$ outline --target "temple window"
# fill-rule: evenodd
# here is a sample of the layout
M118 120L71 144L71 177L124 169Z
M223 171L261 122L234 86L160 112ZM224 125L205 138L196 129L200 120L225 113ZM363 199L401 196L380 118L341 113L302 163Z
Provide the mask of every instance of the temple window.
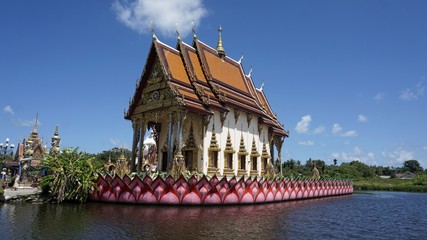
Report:
M240 155L240 169L242 170L246 170L246 155Z
M239 167L238 171L238 175L247 175L246 168L246 157L248 154L248 152L246 150L244 141L243 136L243 134L242 133L239 148L238 157L239 155L239 161L238 165Z
M250 156L251 158L251 176L255 177L256 176L258 175L258 167L257 169L258 163L258 158L260 155L257 150L256 145L255 137L253 137L251 152Z
M228 153L227 156L227 166L225 166L229 169L232 169L233 167L233 153Z
M269 160L270 156L268 153L267 148L265 143L264 142L263 146L261 158L261 172L264 174L267 168L268 162L268 158Z
M188 137L186 143L185 147L183 148L184 154L185 163L188 170L192 171L196 171L197 169L197 158L198 150L194 136L193 125L192 121L191 124Z
M217 168L218 166L218 151L211 151L211 156L210 167Z
M233 174L233 170L232 172L233 166L233 156L235 152L235 151L232 146L231 135L230 137L230 132L228 132L225 150L224 151L224 157L225 161L224 168L224 173L225 175L229 175Z
M220 149L217 143L216 136L215 132L213 130L211 140L208 150L209 156L208 164L209 163L208 169L208 173L214 175L218 173L218 154L220 150Z
M252 170L257 170L257 166L258 158L256 157L252 157Z

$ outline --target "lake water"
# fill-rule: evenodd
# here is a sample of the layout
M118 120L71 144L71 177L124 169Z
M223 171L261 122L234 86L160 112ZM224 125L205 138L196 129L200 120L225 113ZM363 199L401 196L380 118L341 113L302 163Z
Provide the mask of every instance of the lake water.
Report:
M58 204L0 203L0 239L165 239L427 239L427 194L417 193L385 192L357 192L351 195L310 200L246 206L190 207L176 207L129 205L98 203L91 203L79 205L67 204Z

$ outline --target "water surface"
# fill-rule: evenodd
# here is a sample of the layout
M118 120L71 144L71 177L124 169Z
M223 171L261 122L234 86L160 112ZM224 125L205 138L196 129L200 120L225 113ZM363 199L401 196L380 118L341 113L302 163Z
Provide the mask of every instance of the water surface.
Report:
M0 204L0 239L240 239L368 239L427 239L427 194L415 193L379 192L364 192L351 195L310 200L242 206L192 207L176 207L91 203L78 205L70 204L36 204L22 203Z

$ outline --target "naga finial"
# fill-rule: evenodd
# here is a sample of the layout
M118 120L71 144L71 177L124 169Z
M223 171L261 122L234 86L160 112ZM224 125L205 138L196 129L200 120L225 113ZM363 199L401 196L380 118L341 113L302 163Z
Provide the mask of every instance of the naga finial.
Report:
M182 40L181 39L178 29L178 21L175 25L176 29L176 32L178 40Z
M195 28L196 27L194 21L191 22L192 27L193 37L196 38L197 38Z
M150 23L150 28L152 32L152 38L155 39L157 38L154 30L153 25L154 19L152 19Z

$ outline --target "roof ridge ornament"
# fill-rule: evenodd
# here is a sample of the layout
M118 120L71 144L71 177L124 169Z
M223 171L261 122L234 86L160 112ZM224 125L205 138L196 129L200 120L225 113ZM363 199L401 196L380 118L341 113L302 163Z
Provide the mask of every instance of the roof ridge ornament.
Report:
M225 55L225 52L222 41L222 29L221 25L219 25L218 32L219 34L217 47L216 49L221 59L224 59Z
M246 76L249 77L251 77L252 71L253 71L252 66L252 64L249 72Z
M182 40L181 39L178 29L178 21L175 25L176 29L176 32L178 40Z
M153 26L154 19L152 19L150 23L150 28L152 33L152 37L154 40L157 39Z
M193 38L197 38L196 31L195 30L195 26L196 28L194 21L192 21L191 24L192 26Z
M265 84L263 80L262 83L260 87L261 88L259 88L256 90L263 91L263 88Z
M242 53L240 59L238 61L239 64L241 64L244 57L243 52Z

